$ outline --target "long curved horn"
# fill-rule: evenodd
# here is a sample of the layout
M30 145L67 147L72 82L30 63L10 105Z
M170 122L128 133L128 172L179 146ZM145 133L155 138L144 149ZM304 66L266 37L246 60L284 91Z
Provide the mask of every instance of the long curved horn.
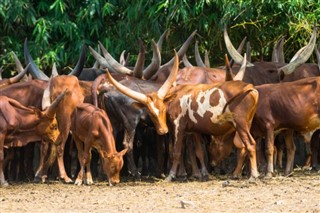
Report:
M247 60L245 60L251 62L251 46L249 40L246 45L246 50Z
M31 56L30 53L27 43L27 39L25 39L24 46L24 55L26 63L27 64L31 63L28 70L35 79L48 80L49 80L49 77L40 70L34 62L34 61Z
M193 67L193 65L188 61L190 60L188 60L186 55L184 55L182 61L183 59L184 66L187 67Z
M108 61L104 58L90 46L89 45L89 50L91 54L96 60L99 64L101 66L104 68L106 68L110 65L106 62ZM114 72L113 69L112 72ZM100 50L100 45L99 48Z
M124 74L128 74L132 75L133 71L118 63L111 55L102 44L99 40L98 42L99 44L104 57L106 60L108 65L108 69L113 70L111 71Z
M44 91L42 98L42 110L44 110L48 108L51 104L51 92L50 94L51 81L53 77L51 74L50 80L49 78L48 84Z
M126 57L124 66L129 66L130 56L130 52L128 52L127 57Z
M59 75L56 67L56 63L54 63L52 68L52 72L51 76L54 77L58 76Z
M0 80L2 80L2 72L4 71L2 66L1 68L0 66Z
M283 38L280 43L278 47L278 55L279 63L285 63L284 50L283 51L284 41L285 41L284 38Z
M242 64L243 58L241 54L237 51L231 42L226 29L226 25L224 28L224 38L227 50L228 50L228 52L232 58L235 62L235 63L240 64ZM254 65L249 62L247 62L247 67L252 66Z
M316 55L318 67L320 71L320 51L319 53L320 49L320 43L318 47L319 48L315 48Z
M28 69L30 65L30 62L25 68L24 70L20 71L17 75L10 78L9 79L9 83L12 84L18 82L24 77L27 72Z
M162 46L164 39L169 31L167 30L165 30L165 31L160 37L157 43L157 45L159 49L160 53L162 49Z
M240 54L242 54L242 51L244 46L247 39L247 37L246 35L240 43L237 49L237 52ZM234 63L234 61L231 57L230 64L231 68L232 67Z
M143 71L145 58L145 46L142 40L140 40L139 42L140 44L139 53L133 72L133 76L141 79L143 75Z
M120 53L119 63L124 66L125 66L125 60L126 62L125 58L125 54L126 50L123 50L121 54ZM99 48L100 50L100 47Z
M279 71L281 71L286 75L290 74L299 66L307 61L311 55L315 47L316 39L316 24L314 24L313 32L309 42L304 48L299 50L298 53L300 50L300 54L296 57L294 55L294 60L293 60L288 64L280 68Z
M121 84L114 79L111 75L107 69L107 71L106 73L109 80L120 92L133 99L141 103L146 105L147 103L147 96L145 94L137 92Z
M96 60L92 68L95 69L99 69L99 62ZM98 44L98 54L100 55L101 52L100 47ZM89 48L90 48L90 47L89 46Z
M306 47L305 45L304 47L300 48L295 54L292 58L289 63L290 63L297 59L302 52L303 52Z
M282 36L277 42L274 47L273 49L272 56L272 62L277 62L284 63L284 59L283 48L284 38L286 37ZM283 62L280 61L283 60ZM280 59L281 58L283 59Z
M151 78L153 74L157 72L160 67L161 63L161 55L159 46L157 45L153 39L151 41L152 45L153 53L152 61L148 67L143 71L144 78L148 80L149 79Z
M185 55L189 46L193 39L196 34L197 30L195 30L188 38L180 48L177 54L178 54L179 60L180 61L183 57L183 55ZM168 66L172 65L175 61L175 58L172 58L170 61L160 67Z
M68 91L65 91L63 92L57 96L57 97L50 106L46 109L44 113L50 118L54 118L56 112L59 104L64 97L67 92Z
M204 62L206 67L210 68L210 65L209 54L207 50L205 50L205 61Z
M14 58L16 66L16 68L19 74L11 78L15 78L16 79L12 79L12 83L18 82L19 81L23 79L25 80L23 81L27 81L29 80L27 76L25 75L27 72L30 65L29 63L25 68L25 70L23 67L20 61L14 52L13 51L11 52ZM10 79L9 82L11 81Z
M198 45L198 41L196 41L195 44L195 51L194 49L195 53L195 58L197 66L202 67L206 67L206 66L202 60L200 55Z
M247 59L246 54L245 52L243 59L244 57L243 62L238 72L233 79L233 80L237 80L242 81L246 70Z
M79 77L83 69L85 63L86 53L86 46L87 45L83 44L81 49L81 53L78 61L75 67L72 71L72 72L69 73L69 75L73 75Z
M228 57L227 53L226 55L225 53L225 63L226 67L225 65L226 70L225 81L233 81L233 75L231 69L230 63Z
M179 67L179 57L176 51L174 51L175 55L174 59L174 63L171 72L169 76L165 82L158 91L157 93L159 98L163 100L167 94L169 90L175 81L178 73Z

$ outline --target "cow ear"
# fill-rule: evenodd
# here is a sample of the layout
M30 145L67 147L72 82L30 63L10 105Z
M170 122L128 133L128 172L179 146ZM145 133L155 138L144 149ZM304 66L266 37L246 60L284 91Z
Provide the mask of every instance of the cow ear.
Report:
M168 102L170 102L177 97L177 94L174 93L166 96L165 95L164 102L170 103Z
M126 148L124 149L120 152L118 153L122 156L124 156L126 153L128 149L129 148Z
M145 107L145 105L141 103L137 102L134 102L130 105L133 107L137 109L141 109Z

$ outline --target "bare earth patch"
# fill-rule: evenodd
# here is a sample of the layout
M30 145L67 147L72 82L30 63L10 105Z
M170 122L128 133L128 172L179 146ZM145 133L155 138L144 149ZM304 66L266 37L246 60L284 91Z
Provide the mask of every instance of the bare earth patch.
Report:
M287 178L279 176L268 180L258 180L254 183L250 183L247 179L235 180L230 180L225 176L210 176L209 181L205 182L180 182L166 183L161 180L144 180L137 182L129 181L125 181L114 187L109 187L106 182L97 182L93 185L89 186L77 186L64 184L58 181L50 181L49 184L16 183L4 188L0 188L0 213L11 212L320 212L320 174L300 171L296 171L292 177Z

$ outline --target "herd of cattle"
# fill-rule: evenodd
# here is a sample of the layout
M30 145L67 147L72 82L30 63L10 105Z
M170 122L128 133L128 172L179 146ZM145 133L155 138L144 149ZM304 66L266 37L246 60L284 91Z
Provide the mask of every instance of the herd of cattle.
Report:
M298 51L289 63L285 63L283 52L284 38L280 39L274 47L272 61L251 62L250 50L241 55L245 40L236 49L231 42L225 27L224 38L229 55L233 58L231 62L225 57L225 67L210 68L208 60L202 61L196 42L195 49L195 58L198 66L193 66L186 57L186 52L197 31L193 32L170 61L162 65L161 60L161 48L166 32L159 39L157 43L152 40L153 57L149 66L145 67L145 46L141 42L138 58L134 67L128 66L129 54L126 59L124 51L119 61L115 60L99 41L99 52L89 47L91 55L97 60L93 68L84 68L87 47L83 46L80 57L76 66L69 75L59 75L54 64L50 78L36 66L28 50L27 39L24 44L25 69L13 52L19 74L10 79L0 79L0 185L4 186L8 185L6 178L19 166L12 162L18 162L29 166L21 166L33 171L34 147L30 144L39 144L40 150L39 159L34 177L34 181L46 181L50 166L56 161L60 179L67 183L73 182L66 167L73 160L65 158L67 150L75 143L79 164L79 171L74 183L78 185L84 184L92 184L91 163L92 155L98 152L100 169L107 175L110 186L120 182L120 172L124 164L123 156L126 156L127 170L135 179L140 177L136 152L141 144L151 146L144 149L143 164L158 168L159 174L166 175L165 181L170 181L180 174L185 175L185 156L190 160L192 175L204 180L209 176L208 165L218 166L231 154L234 147L237 151L237 163L232 176L240 177L247 155L250 179L258 178L262 171L266 177L273 177L275 170L275 162L281 162L283 149L275 146L275 136L283 134L286 151L286 160L285 175L291 174L294 166L295 148L294 137L301 134L304 138L308 155L306 162L314 169L318 169L320 135L318 130L320 126L320 50L316 46L316 27L315 25L309 43ZM306 63L315 50L318 64ZM24 147L24 159L19 158L16 147ZM72 134L72 141L67 139Z

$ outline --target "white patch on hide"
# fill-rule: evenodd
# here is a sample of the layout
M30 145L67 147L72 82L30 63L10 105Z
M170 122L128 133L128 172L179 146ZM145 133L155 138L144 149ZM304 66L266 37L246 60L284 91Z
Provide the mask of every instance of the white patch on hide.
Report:
M190 103L188 103L191 98L191 97L190 93L189 95L185 95L180 98L180 107L182 110L178 117L174 120L175 128L175 141L174 139L175 143L177 141L177 137L179 125L181 117L183 117L186 113L189 106L190 108Z
M216 123L218 121L217 117L222 114L223 109L225 105L227 102L224 96L224 94L222 90L216 88L212 88L214 89L199 92L197 97L196 100L198 107L197 112L196 112L200 117L204 117L204 115L206 112L210 112L212 113L212 117L210 118L212 122L212 123ZM211 95L217 90L220 96L218 104L216 106L212 106L211 107L210 100Z
M150 106L152 108L152 112L153 110L158 118L160 114L159 113L159 109L156 108L153 102L152 103L151 101Z

